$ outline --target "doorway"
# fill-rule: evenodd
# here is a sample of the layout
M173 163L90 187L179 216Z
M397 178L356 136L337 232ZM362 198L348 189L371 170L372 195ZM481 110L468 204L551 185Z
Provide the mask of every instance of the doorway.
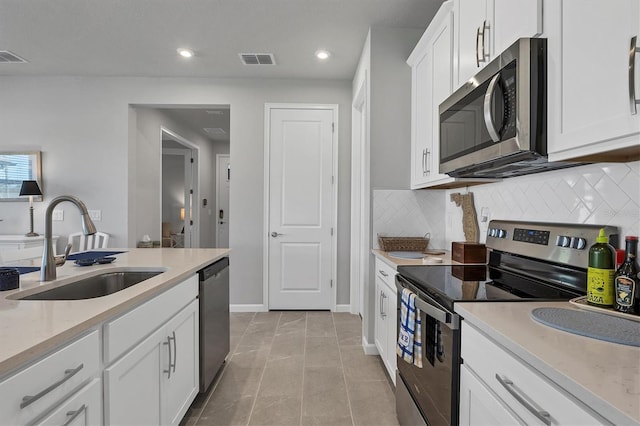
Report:
M336 274L337 173L337 105L324 105L314 106L279 104L267 104L265 114L265 231L265 278L264 299L269 309L327 309L335 310L336 290L335 280Z
M198 149L195 145L176 133L165 128L161 128L162 147L161 190L162 232L162 247L181 248L188 248L199 247L198 236L198 209L194 208L194 200L198 192L197 183Z
M216 247L221 248L225 248L229 247L229 201L231 173L230 156L227 154L217 154L216 159L216 169L217 173L216 186L216 209L217 215L216 220Z

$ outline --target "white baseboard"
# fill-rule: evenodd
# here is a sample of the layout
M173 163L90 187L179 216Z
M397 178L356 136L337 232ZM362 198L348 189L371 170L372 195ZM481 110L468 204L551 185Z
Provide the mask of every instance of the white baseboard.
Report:
M265 312L268 310L265 305L261 304L230 304L230 312Z
M362 342L362 346L364 351L366 355L379 355L378 349L376 348L375 344L372 344L368 342L364 336L363 335Z
M351 311L351 305L349 304L337 304L336 307L335 312L345 312L350 313Z

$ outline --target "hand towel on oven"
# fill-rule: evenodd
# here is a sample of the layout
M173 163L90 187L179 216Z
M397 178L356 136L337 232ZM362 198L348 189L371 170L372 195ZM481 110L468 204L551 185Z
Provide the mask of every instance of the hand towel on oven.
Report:
M416 308L415 303L416 295L411 290L404 288L401 295L401 319L396 352L398 356L408 363L416 366L422 369L422 352L420 311Z

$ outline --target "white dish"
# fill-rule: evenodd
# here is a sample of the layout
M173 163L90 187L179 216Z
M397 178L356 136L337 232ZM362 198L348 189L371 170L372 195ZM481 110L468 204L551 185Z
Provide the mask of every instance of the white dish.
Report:
M387 255L391 257L403 259L422 259L425 255L425 254L421 252L409 251L390 251L392 252L387 252Z

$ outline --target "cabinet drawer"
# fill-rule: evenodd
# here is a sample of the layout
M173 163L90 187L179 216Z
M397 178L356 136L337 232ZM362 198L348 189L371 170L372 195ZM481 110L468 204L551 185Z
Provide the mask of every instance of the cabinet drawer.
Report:
M395 276L397 272L394 268L390 266L380 259L376 258L375 267L376 271L375 272L378 277L389 287L395 291Z
M43 419L34 424L38 425L98 425L102 424L102 400L101 383L100 379L94 379L88 384L64 402L57 408Z
M165 323L174 315L196 298L198 290L198 279L196 274L181 283L173 287L149 301L113 320L105 323L103 330L104 334L104 364L109 364L126 351L157 329L159 324Z
M71 393L90 378L97 376L100 361L99 350L100 345L98 331L96 330L68 345L19 372L0 383L0 411L3 424L22 424L32 421Z
M540 415L544 412L548 413L547 419L550 425L593 425L607 423L604 419L589 411L589 408L581 404L572 396L528 366L464 321L462 327L462 356L464 364L476 374L508 407L528 424L544 424L540 417L536 416L536 412Z

